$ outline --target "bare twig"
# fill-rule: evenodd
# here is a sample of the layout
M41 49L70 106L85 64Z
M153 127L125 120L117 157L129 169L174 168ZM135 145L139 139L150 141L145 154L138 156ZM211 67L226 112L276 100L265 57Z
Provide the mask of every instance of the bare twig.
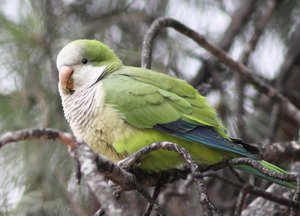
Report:
M287 142L268 143L264 145L263 146L262 153L263 151L262 157L267 161L274 163L283 163L288 164L293 161L299 161L300 159L300 143L296 141L289 141Z
M239 181L239 182L243 183L247 183L246 182L236 170L231 166L229 166L229 168L231 172Z
M204 48L230 68L239 73L249 82L254 85L263 93L273 100L274 102L281 103L287 115L293 118L296 124L300 125L300 111L288 99L278 92L271 86L264 82L264 81L253 75L252 71L244 65L239 63L235 61L225 52L209 42L203 36L174 19L168 18L159 18L152 24L145 36L143 44L142 61L142 67L150 68L151 63L152 47L154 39L158 33L160 29L167 27L171 27L195 41L198 45Z
M99 209L95 212L94 216L104 216L105 215L105 211L101 208Z
M148 203L150 203L151 206L155 206L157 213L159 216L163 216L165 215L163 211L157 203L145 190L145 189L138 184L136 185L138 185L137 189L139 193L147 199Z
M245 86L245 82L242 75L238 74L236 76L236 89L237 93L236 112L236 116L237 120L236 125L237 123L237 136L241 137L242 139L247 140L247 135L245 125L244 117L245 113L244 106L245 100L244 96Z
M273 104L270 117L269 130L268 141L269 143L273 142L276 136L278 125L279 127L279 122L281 118L281 108L280 104ZM278 87L277 89L279 90Z
M300 190L300 179L298 176L297 181L297 187L295 193L293 197L293 201L299 202ZM290 216L296 216L296 212L293 206L292 208L291 206L290 211Z
M276 178L276 179L284 181L293 182L297 182L297 180L298 176L293 174L286 174L273 171L266 168L261 165L258 161L248 158L234 158L229 160L221 162L217 164L211 165L206 168L209 170L218 170L228 166L231 166L245 164L250 166L256 169L266 175L270 177Z
M173 187L169 187L168 190L164 190L160 198L160 204L165 207L169 202L170 198L177 197L177 198L181 198L183 201L187 199L188 195L188 190L193 183L194 181L194 177L193 175L189 173L189 174L185 180L177 185L173 185Z
M288 199L282 196L280 196L274 193L269 192L264 189L259 188L253 185L248 185L247 189L247 193L260 197L285 206L292 207L299 209L300 209L300 202L297 202L293 200ZM243 188L244 185L240 183L234 181L230 179L219 175L213 172L207 172L209 173L205 173L196 175L196 177L199 175L203 177L209 177L216 178L229 184L230 185L235 186L233 187Z
M248 192L248 187L250 186L246 184L240 191L240 192L237 199L235 207L234 216L238 216L241 215L241 214L243 207L246 196Z
M59 140L64 144L68 146L72 149L76 148L77 145L72 135L71 135L67 133L61 132L57 130L49 128L36 128L34 129L26 129L17 131L9 132L8 132L4 134L0 137L0 148L7 144L14 142L17 142L25 140L32 140L36 139L47 140Z
M291 199L293 195L291 190L287 191L286 188L275 184L273 184L265 191L260 191L257 195L261 197L259 197L255 199L248 205L247 209L243 210L242 214L243 216L254 215L258 216L273 215L289 215L289 208L285 208L287 207L291 207L292 206L297 209L297 214L299 211L300 207L299 202L295 202L295 201ZM289 168L293 172L299 173L300 162L295 162L297 163L292 163ZM268 194L268 192L271 199L266 198L264 197L259 194L263 194L261 195ZM281 204L282 205L277 205L277 203ZM274 197L277 200L273 200ZM272 201L276 203L269 202Z
M160 184L160 179L159 177L158 182L154 189L152 197L153 200L156 200L161 190L162 186L161 182ZM144 216L149 216L153 208L153 204L149 203L148 204L147 208L144 214Z

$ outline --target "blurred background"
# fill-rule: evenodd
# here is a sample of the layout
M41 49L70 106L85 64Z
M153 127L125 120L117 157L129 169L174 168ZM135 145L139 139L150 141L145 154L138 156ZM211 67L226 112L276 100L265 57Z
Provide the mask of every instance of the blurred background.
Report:
M112 47L126 65L140 66L140 60L143 37L150 25L156 18L165 16L174 18L200 33L226 51L235 59L244 63L261 79L269 83L291 100L300 109L300 2L296 0L266 0L262 1L252 0L188 0L184 1L134 0L39 0L1 0L0 5L0 134L8 131L26 128L49 127L71 132L64 118L57 88L58 73L56 67L56 56L62 47L72 40L83 38L92 38L100 40ZM253 86L246 83L238 76L189 39L172 30L163 30L155 40L152 69L184 79L198 89L218 111L231 136L239 137L263 147L273 142L298 140L299 127L292 118L288 118L278 105L265 96ZM50 215L91 215L100 207L84 182L77 186L75 176L75 164L64 145L54 142L31 141L31 142L12 144L0 149L0 215ZM201 210L193 187L187 187L187 195L167 196L183 185L185 181L181 181L166 187L160 198L160 202L165 208L168 215L190 215ZM216 205L226 215L232 215L238 191L215 180L207 180L210 197ZM134 193L123 193L122 200L127 207L135 210L136 215L141 215L145 208L144 199ZM290 161L275 161L285 168Z

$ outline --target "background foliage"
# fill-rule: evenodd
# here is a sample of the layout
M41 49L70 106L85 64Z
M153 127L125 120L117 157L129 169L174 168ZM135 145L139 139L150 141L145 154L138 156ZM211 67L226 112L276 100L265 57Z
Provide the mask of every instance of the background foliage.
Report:
M75 1L69 0L43 0L39 1L29 0L0 1L0 52L1 56L0 73L0 132L35 127L49 127L70 131L64 118L57 89L58 76L55 62L57 53L66 43L79 38L94 38L102 41L113 48L126 65L139 66L143 36L153 20L162 16L168 16L177 19L202 34L209 40L217 44L232 55L235 59L239 59L254 31L257 21L268 1L208 0L171 1L115 0L108 1L86 0ZM238 108L236 104L239 98L236 86L236 76L227 68L219 64L206 52L188 39L171 30L161 32L155 43L152 69L187 80L207 96L210 102L215 106L232 136L239 136L251 142L261 143L262 146L274 141L285 141L298 139L299 126L281 112L280 108L250 85L246 84L243 96L242 118L237 117ZM27 142L7 146L0 151L0 215L92 215L99 207L93 196L83 182L78 186L74 177L75 165L64 146L54 142L44 144L37 142ZM300 107L299 67L300 7L299 1L298 0L276 1L276 7L269 22L259 39L256 48L251 54L247 64L258 76L274 86L291 100L296 106ZM165 194L184 188L184 181L168 186L159 201L167 208L168 215L185 215L200 209L192 187L188 187L186 195L169 197ZM238 191L217 182L209 181L209 193L219 209L223 209L225 214L231 215ZM137 211L137 215L142 214L145 203L142 198L133 193L127 193L122 195L122 201ZM241 13L244 9L249 12L241 21ZM231 25L241 22L234 31ZM289 165L283 162L282 166Z

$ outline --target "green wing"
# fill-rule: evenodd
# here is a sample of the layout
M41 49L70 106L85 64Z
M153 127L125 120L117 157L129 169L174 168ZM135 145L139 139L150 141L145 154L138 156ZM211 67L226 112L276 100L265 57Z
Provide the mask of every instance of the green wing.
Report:
M230 153L234 153L239 155L257 159L258 149L243 142L231 140L225 132L224 128L218 119L215 111L199 93L191 86L184 81L167 76L163 74L144 69L124 66L119 70L108 75L102 80L106 94L106 103L110 104L120 111L125 121L137 128L149 128L167 133L179 138L201 144Z
M207 103L206 99L202 96L191 86L184 81L159 73L140 68L123 66L124 67L117 71L108 75L105 79L102 80L106 91L106 102L115 106L123 115L125 120L132 125L138 128L152 128L156 125L169 123L181 119L185 121L212 127L224 138L228 138L224 131L224 129L217 117L215 110Z

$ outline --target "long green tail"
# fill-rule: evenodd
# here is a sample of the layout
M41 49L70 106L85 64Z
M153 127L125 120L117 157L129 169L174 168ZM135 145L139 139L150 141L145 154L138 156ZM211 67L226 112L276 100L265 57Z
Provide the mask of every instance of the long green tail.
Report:
M264 174L252 167L247 165L238 165L234 167L254 175L265 179L278 184L284 186L294 189L296 188L296 183L290 182L285 181L273 178L268 176ZM288 174L288 172L266 161L262 160L260 161L258 161L262 166L268 169L278 173L284 174Z

